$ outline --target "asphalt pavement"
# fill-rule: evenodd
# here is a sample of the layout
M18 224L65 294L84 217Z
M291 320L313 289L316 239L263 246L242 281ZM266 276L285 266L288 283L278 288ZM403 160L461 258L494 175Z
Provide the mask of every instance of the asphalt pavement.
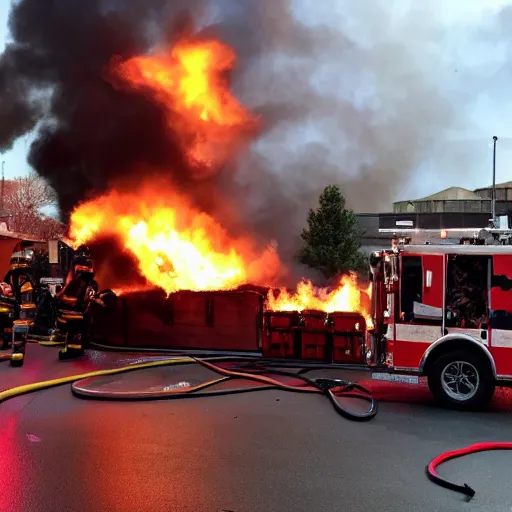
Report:
M469 504L461 495L432 484L425 475L425 465L439 453L483 441L512 441L512 399L509 392L499 390L490 413L459 413L435 408L426 387L379 383L370 384L379 400L379 413L373 421L363 424L342 419L324 397L276 391L260 391L246 394L181 400L132 403L92 401L75 398L67 385L14 398L0 404L0 512L8 512L316 512L385 512L476 511L511 512L512 494L508 476L512 461L512 452L486 452L446 463L440 470L443 475L458 483L467 483L478 492ZM134 359L145 360L149 357L92 352L80 361L58 362L55 349L29 345L25 367L16 369L0 362L0 389L97 369L125 365ZM191 366L171 367L127 374L118 379L118 385L149 385L153 382L197 381L207 377Z

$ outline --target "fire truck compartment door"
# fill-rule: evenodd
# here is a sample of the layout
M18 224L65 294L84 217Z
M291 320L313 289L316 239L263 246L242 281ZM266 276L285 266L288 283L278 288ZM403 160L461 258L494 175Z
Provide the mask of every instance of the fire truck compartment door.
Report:
M493 255L493 269L491 281L491 300L490 309L493 311L505 311L512 314L512 255Z
M491 330L491 352L495 358L497 371L498 375L503 375L508 376L512 375L512 358L508 355L512 348L512 255L501 254L493 256L493 262L490 289L490 318L489 323Z
M422 287L422 305L432 308L427 316L442 317L444 286L444 255L432 255L422 255L423 286Z

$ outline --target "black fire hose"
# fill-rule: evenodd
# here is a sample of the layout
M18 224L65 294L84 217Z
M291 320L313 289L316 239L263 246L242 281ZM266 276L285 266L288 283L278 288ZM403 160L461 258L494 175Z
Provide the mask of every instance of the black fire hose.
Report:
M445 488L458 492L467 496L469 501L475 494L475 490L465 483L464 485L455 484L439 476L436 470L438 466L449 460L467 455L484 451L499 450L512 450L512 442L484 442L471 445L465 448L446 452L433 459L427 466L426 470L429 479L436 484Z
M295 373L263 368L256 368L254 372L248 371L243 372L230 370L218 366L203 360L192 358L199 364L219 374L230 377L251 380L264 384L270 385L282 390L289 391L315 392L323 394L329 398L336 411L343 416L348 419L356 421L369 421L377 414L378 410L377 402L369 390L355 383L339 379L311 379L302 374L306 372L304 371ZM338 402L337 398L356 398L370 403L370 405L367 411L361 414L357 414L350 411L345 408ZM292 386L263 375L262 373L289 376L304 381L307 386ZM361 395L352 391L361 391Z
M157 392L126 392L98 390L94 390L93 380L97 377L93 376L83 379L75 379L71 387L73 395L81 398L114 401L143 401L214 396L242 393L254 391L275 389L287 391L322 394L328 397L338 413L348 419L356 421L369 421L377 414L377 403L368 390L358 384L336 379L311 379L301 374L308 370L303 370L296 373L273 370L257 367L254 372L244 372L230 370L206 360L188 356L190 361L198 364L222 376L221 377L195 386L164 390ZM370 405L367 411L361 414L351 412L345 408L338 402L338 398L357 398L369 403ZM222 382L231 381L239 379L256 382L262 385L256 386L206 391L206 389ZM292 385L261 374L263 373L288 376L303 381L305 385ZM353 391L360 391L362 395Z
M367 421L373 418L377 414L378 408L377 403L371 392L362 386L355 383L339 379L318 378L314 379L304 375L316 368L303 368L296 372L291 372L278 369L270 369L264 363L257 361L249 361L242 366L238 366L237 370L243 370L242 373L251 374L269 374L286 376L298 379L303 381L310 386L317 389L328 397L337 412L348 419L356 421ZM349 411L340 405L336 399L338 397L359 399L370 403L368 411L362 414L355 414ZM353 393L354 389L364 394Z

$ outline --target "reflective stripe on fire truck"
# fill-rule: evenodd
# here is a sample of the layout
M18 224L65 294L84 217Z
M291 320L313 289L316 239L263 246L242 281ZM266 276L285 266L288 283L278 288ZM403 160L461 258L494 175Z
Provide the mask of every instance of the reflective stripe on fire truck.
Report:
M404 375L384 373L372 373L371 377L373 381L374 380L382 381L403 383L410 384L419 384L419 377L415 375Z
M442 335L441 326L432 326L408 324L396 324L396 341L414 342L423 343L432 343L438 340ZM388 328L392 326L388 326Z
M492 347L507 348L512 348L512 331L508 330L492 329L492 336L491 343Z
M450 328L448 335L440 336L441 327L409 324L390 324L388 328L388 339L390 343L388 346L387 363L397 371L416 371L423 368L426 359L432 350L441 343L455 339L466 339L468 343L473 343L480 345L489 358L495 375L503 376L511 373L504 353L500 356L504 365L499 371L496 367L493 356L497 356L489 351L488 341L480 338L481 331L476 329L464 329ZM512 331L509 338L503 335L501 343L509 343L501 347L512 347ZM393 326L396 330L396 336L393 340ZM494 337L491 346L500 349L494 345ZM509 355L512 359L512 349Z
M421 359L427 349L441 337L441 327L409 324L392 324L388 326L388 340L392 343L388 345L388 349L386 355L386 364L399 371L418 371Z

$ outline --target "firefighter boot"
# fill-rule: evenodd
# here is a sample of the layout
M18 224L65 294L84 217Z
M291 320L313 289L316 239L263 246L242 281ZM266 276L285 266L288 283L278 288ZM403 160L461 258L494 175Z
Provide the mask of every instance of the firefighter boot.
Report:
M66 360L75 359L84 355L84 348L82 342L82 334L76 333L68 332L66 339L66 343L64 348L59 351L59 360Z
M82 334L84 322L84 317L83 313L72 311L61 311L58 320L58 329L65 333L65 347L59 351L59 360L65 360L74 359L83 355L84 351Z
M28 334L30 328L30 324L25 321L19 320L14 322L12 333L12 342L10 362L11 366L15 367L19 367L23 366L24 361L25 357L25 352L26 342Z

